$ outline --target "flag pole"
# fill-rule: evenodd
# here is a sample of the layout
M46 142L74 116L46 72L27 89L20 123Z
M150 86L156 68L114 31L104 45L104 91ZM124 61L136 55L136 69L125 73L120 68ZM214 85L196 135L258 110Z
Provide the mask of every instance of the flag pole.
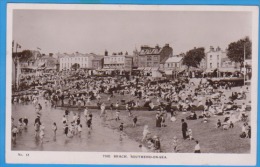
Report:
M17 48L18 44L16 42L15 55L15 59L14 64L15 62L15 90L17 90L17 83L16 85L17 81L17 59L18 59L17 55L18 57L17 52Z
M246 71L245 64L246 56L245 58L246 53L245 46L245 42L244 44L244 85L245 85Z

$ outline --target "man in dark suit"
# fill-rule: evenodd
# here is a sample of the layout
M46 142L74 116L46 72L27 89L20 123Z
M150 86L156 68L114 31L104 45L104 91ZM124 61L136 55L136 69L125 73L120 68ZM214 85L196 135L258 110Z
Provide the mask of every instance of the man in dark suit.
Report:
M184 119L180 120L182 121L182 129L183 139L186 139L187 138L186 134L188 127L188 126Z

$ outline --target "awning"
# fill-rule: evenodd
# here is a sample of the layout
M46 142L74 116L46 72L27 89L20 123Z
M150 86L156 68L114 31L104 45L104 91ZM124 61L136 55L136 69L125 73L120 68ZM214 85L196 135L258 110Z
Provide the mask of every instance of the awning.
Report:
M158 71L159 67L152 67L151 70L154 71Z
M144 70L144 67L138 67L137 70Z
M150 71L151 69L151 67L145 67L144 70L146 71Z
M38 67L37 71L38 70L44 70L46 68L44 67Z
M207 70L204 72L210 73L208 72L213 72L215 70L213 69L206 69Z
M47 67L46 70L56 70L56 67Z
M115 71L117 69L102 69L99 71Z
M230 68L219 68L219 71L222 72L236 72L237 70L238 69Z

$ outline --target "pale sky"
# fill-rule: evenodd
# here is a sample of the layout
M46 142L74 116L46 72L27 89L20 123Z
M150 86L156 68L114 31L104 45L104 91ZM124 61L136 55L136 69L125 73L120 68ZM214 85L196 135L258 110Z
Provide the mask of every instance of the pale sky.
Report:
M23 49L35 49L39 47L43 53L72 53L77 51L81 53L90 53L103 54L106 48L111 55L114 52L127 51L130 55L136 47L139 51L141 45L149 45L153 47L157 44L161 46L168 42L173 49L174 54L178 54L182 52L186 52L195 47L204 47L207 51L211 45L215 47L219 46L224 49L227 48L229 43L240 39L246 36L252 37L251 33L252 18L251 13L247 12L182 12L172 11L168 12L150 11L146 12L142 11L137 12L129 11L74 11L62 10L58 11L52 10L15 10L13 20L13 39L21 45Z

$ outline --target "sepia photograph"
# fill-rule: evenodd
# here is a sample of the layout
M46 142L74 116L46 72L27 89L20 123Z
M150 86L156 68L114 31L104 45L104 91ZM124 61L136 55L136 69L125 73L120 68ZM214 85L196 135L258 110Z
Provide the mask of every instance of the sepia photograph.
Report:
M12 4L8 6L7 63L6 126L7 159L11 162L22 162L50 163L42 158L47 155L55 163L102 163L142 164L142 160L146 164L216 164L252 164L256 162L257 103L258 7L196 6L157 6L127 5L26 5ZM75 156L75 160L64 160L63 154ZM93 160L81 160L83 155L93 155ZM195 158L194 162L185 162L185 156Z

